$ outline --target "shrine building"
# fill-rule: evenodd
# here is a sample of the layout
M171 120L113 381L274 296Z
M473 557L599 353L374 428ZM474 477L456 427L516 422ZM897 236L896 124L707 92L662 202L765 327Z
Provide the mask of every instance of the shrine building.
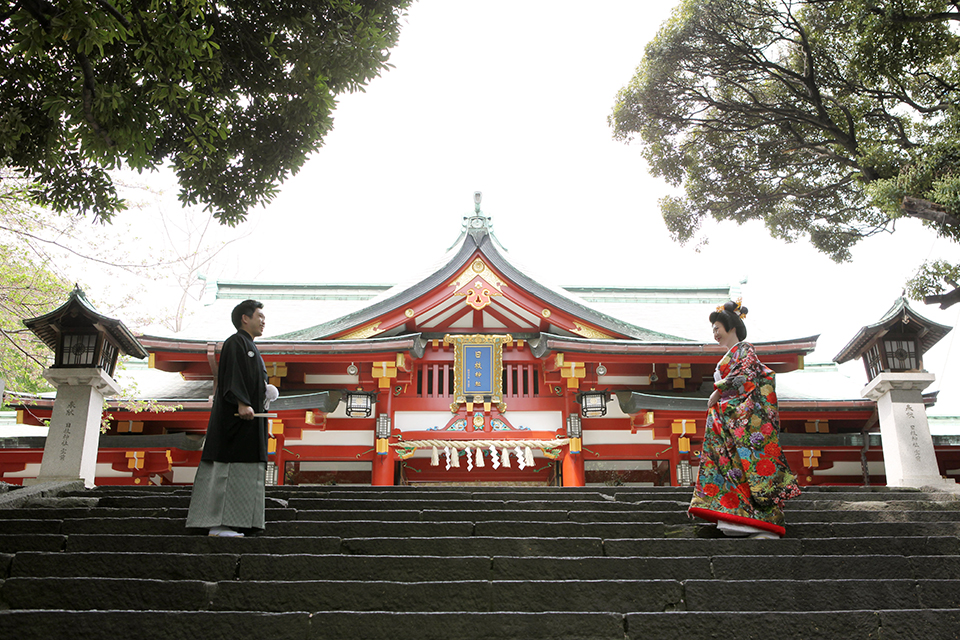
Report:
M461 236L440 263L418 282L398 286L217 283L215 297L221 323L204 339L144 335L135 337L149 355L144 365L131 360L122 374L137 382L134 397L111 401L108 431L100 438L95 484L190 484L194 480L207 424L220 347L231 330L228 311L243 298L262 300L270 329L276 318L300 328L257 340L271 379L282 395L272 406L269 484L368 484L691 485L695 478L714 368L725 350L690 337L708 335L707 316L719 305L740 295L736 287L560 288L542 283L511 262L477 203L475 214L464 219ZM805 357L816 348L817 336L754 344L761 360L777 373L783 450L801 485L885 484L876 402L861 396L862 383L841 374L835 364L805 366ZM38 476L44 437L0 438L0 481L17 484ZM901 299L885 318L845 353L910 315L916 326L929 326L927 342L950 329L923 320ZM16 399L19 423L39 426L52 415L53 394ZM940 476L960 476L960 445L955 438L933 438ZM353 310L318 324L312 308L351 305ZM910 365L919 370L923 342ZM642 327L617 318L644 318ZM932 405L936 394L925 394L922 403Z

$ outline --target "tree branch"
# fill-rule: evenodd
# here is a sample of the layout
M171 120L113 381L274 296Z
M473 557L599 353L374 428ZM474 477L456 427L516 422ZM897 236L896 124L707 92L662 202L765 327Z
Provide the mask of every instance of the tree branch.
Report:
M32 360L40 367L45 367L45 363L42 362L35 357L30 353L24 349L9 335L7 331L0 327L0 334L12 344L18 350L23 353L23 355Z
M132 29L133 26L115 7L105 0L95 0L95 3L120 22L126 29Z
M902 209L908 216L918 218L946 226L955 227L960 226L960 219L953 215L947 212L946 208L940 205L926 200L905 196L902 201Z
M928 305L939 304L941 309L946 309L960 301L960 288L954 288L953 290L944 294L934 295L929 295L924 297L924 303Z
M178 261L161 262L152 264L136 265L138 264L119 264L110 262L105 260L82 254L75 250L58 242L40 237L21 230L17 230L0 224L0 230L3 230L44 243L53 245L74 254L81 258L113 267L128 269L143 268L150 268L162 266L167 266L178 263Z

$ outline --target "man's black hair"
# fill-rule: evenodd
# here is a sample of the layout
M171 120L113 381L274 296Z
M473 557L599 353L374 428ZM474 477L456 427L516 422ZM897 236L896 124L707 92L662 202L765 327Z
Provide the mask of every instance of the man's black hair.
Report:
M249 299L238 304L232 311L231 318L233 324L237 330L240 330L242 326L242 317L247 316L252 317L257 309L262 309L263 305L260 301Z

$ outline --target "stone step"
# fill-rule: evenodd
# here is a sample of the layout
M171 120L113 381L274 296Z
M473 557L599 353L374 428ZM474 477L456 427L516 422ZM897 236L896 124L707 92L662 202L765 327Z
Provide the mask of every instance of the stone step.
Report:
M108 609L121 599L126 606L143 610L214 611L416 611L448 611L475 612L571 610L619 612L662 611L720 611L733 601L752 611L826 611L847 609L951 609L960 607L960 580L911 579L729 580L708 579L666 580L450 580L427 582L410 582L343 580L280 581L206 581L120 578L11 578L0 585L0 602L9 609L51 609L57 606L73 610Z
M954 556L960 554L960 540L955 536L911 536L897 537L821 538L766 540L719 538L631 539L609 539L602 541L605 556L690 556L753 555L796 556L803 555L820 556L881 555L920 556L928 555L941 556Z
M532 521L520 522L515 520L466 522L458 521L424 521L364 520L324 521L289 520L270 523L261 537L425 537L429 536L452 537L488 536L505 537L531 536L536 537L655 537L664 533L664 524L656 522L614 522ZM60 520L9 520L0 522L0 533L81 534L175 535L187 533L184 520L169 518L106 518L95 517Z
M4 522L21 519L47 519L58 520L97 517L136 519L141 518L168 518L185 520L188 512L187 507L125 508L92 508L88 507L70 508L56 508L0 509L0 532L5 527ZM297 510L286 508L277 509L266 509L265 513L267 522L297 519Z
M622 614L554 611L530 613L401 613L387 612L365 613L343 612L332 613L294 612L283 613L124 611L84 611L36 610L32 611L0 611L0 628L16 640L46 640L63 636L64 629L69 629L71 640L101 640L105 638L149 637L153 640L182 640L186 638L269 638L273 640L379 640L392 637L408 637L423 640L501 640L512 637L528 640L625 640L625 618Z
M369 555L432 555L451 556L468 555L493 556L497 555L526 556L541 555L571 557L594 556L604 555L604 541L599 538L554 538L520 537L510 538L474 536L463 538L425 537L385 538L381 537L347 538L342 541L343 553Z
M220 553L202 554L105 552L59 553L39 552L21 552L0 557L0 577L99 577L219 581L225 580L284 581L314 580L319 578L336 579L407 581L436 581L461 578L489 580L569 580L690 579L759 580L774 575L781 579L808 580L837 578L875 580L898 579L954 579L960 575L960 558L939 556L868 555L856 556L804 555L657 557L620 557L404 556L363 556L290 554L286 555Z
M13 535L18 534L22 535L33 534L56 534L61 532L61 521L48 519L28 519L33 514L24 514L26 517L19 519L6 519L0 520L0 535Z
M663 511L641 510L637 511L535 510L461 510L449 511L440 509L367 511L355 510L300 510L288 508L266 510L267 524L295 520L325 522L353 520L442 522L447 521L463 521L480 522L492 520L526 522L657 522L676 525L699 523L689 518L684 510ZM0 510L0 533L59 533L58 529L53 525L36 522L44 520L72 520L96 518L124 519L133 521L155 518L186 521L187 508L159 508L145 509L123 508L82 508L33 508L21 510ZM936 510L840 510L826 511L806 509L787 512L788 526L804 523L928 522L933 523L960 522L960 509Z
M886 638L937 639L956 638L960 622L960 610L946 609L855 610L851 609L801 612L781 611L774 616L767 612L745 612L725 610L718 612L686 612L630 613L625 616L625 640L644 640L648 638L682 638L686 640L715 640L719 638L738 638L790 640L809 640L815 638L848 639ZM318 624L344 624L346 619L337 619L338 614L319 613L313 620ZM361 621L355 618L354 625Z
M806 502L816 502L820 501L835 502L894 502L903 500L914 501L935 501L949 500L952 495L938 492L924 492L916 490L894 490L865 492L861 491L844 491L814 492L806 488L802 488L800 496L791 499L786 505L794 505ZM621 502L633 502L654 499L672 499L689 501L692 496L692 488L688 488L684 494L634 493L625 492L616 494L616 501Z
M683 536L720 535L713 526L681 517L672 517L673 522L668 526L661 522L584 521L494 520L461 521L342 520L309 521L305 520L284 520L270 523L262 537L428 537L546 537L646 538L664 536ZM171 518L106 518L95 517L60 520L0 520L0 534L88 534L177 535L186 532L184 520ZM960 535L960 521L797 522L788 524L787 539L826 538L952 536Z
M635 503L658 501L688 503L692 494L691 487L662 487L639 490L617 490L612 488L601 491L559 488L548 491L542 489L521 491L514 489L503 492L465 488L458 490L451 488L438 488L432 491L421 488L399 487L340 487L324 489L313 487L283 487L267 488L268 499L285 500L320 499L393 501L439 500L481 502L493 501L562 503L574 505L578 502L616 502ZM803 508L806 503L822 501L827 502L895 502L901 501L942 502L957 502L952 495L939 492L925 492L914 489L847 487L806 487L800 496L787 502L787 508ZM89 492L71 492L63 495L88 499L92 497L111 500L146 500L153 504L172 506L189 501L190 489L181 487L173 490L153 492L150 487L136 488L101 487Z
M882 500L864 501L806 500L808 501L792 500L785 503L784 511L788 513L802 512L807 510L828 511L895 511L899 510L914 511L934 510L939 511L955 511L960 510L960 500L924 500L904 499L889 501Z
M419 497L407 500L384 500L361 498L292 498L288 501L289 507L301 510L354 510L375 511L387 504L392 508L407 510L436 510L459 511L498 510L515 510L523 512L539 510L637 511L638 507L633 504L608 501L591 501L583 500L574 502L502 500L435 500ZM682 508L678 503L672 503L668 508ZM687 508L684 502L682 509Z
M173 581L125 578L14 578L6 580L0 588L0 603L11 609L51 609L58 606L73 610L109 609L121 600L126 607L144 610L213 611L270 611L280 613L288 611L452 611L473 612L569 610L630 612L635 611L659 611L680 605L682 598L682 584L677 580L527 581L454 580L430 582L407 582L340 580L285 581L234 581L208 582L192 580Z
M776 638L780 640L808 640L812 638L954 638L960 625L960 611L953 609L873 610L845 610L806 612L779 612L775 617L766 612L641 612L628 614L551 611L533 613L405 612L291 612L287 613L120 611L68 611L58 610L0 611L0 628L17 640L46 640L60 636L69 628L71 640L89 640L116 637L149 637L155 640L181 640L185 638L227 638L266 637L272 640L381 640L388 637L415 637L421 640L501 640L518 637L528 640L646 640L650 638L680 638L696 640L723 638Z
M32 534L28 535L16 534L8 534L0 533L0 553L13 553L19 551L60 551L65 547L67 536L58 534Z
M403 635L420 638L708 638L724 637L829 638L955 637L960 618L960 500L944 493L865 487L811 488L786 504L787 537L778 541L724 538L713 524L685 516L691 488L617 488L363 487L269 487L267 532L236 539L212 538L184 527L190 488L110 487L31 499L21 508L0 511L0 629L14 638L85 637L152 637L382 638Z
M139 553L98 551L79 553L20 552L13 556L9 572L9 577L103 577L151 579L175 581L182 580L222 581L237 579L241 554L228 553L185 554L181 553Z
M822 538L826 537L849 538L877 536L896 537L905 536L935 536L956 535L960 534L960 522L818 522L792 523L787 526L787 537L794 538Z
M948 609L960 607L960 580L910 579L867 580L855 579L827 579L802 581L773 579L761 580L691 580L684 581L684 611L719 611L729 607L731 601L742 603L742 607L751 611L828 611L842 609Z
M172 553L195 554L222 553L269 553L286 554L295 553L318 554L339 554L343 543L339 537L274 537L252 536L241 538L223 538L200 535L134 535L112 534L74 534L60 537L63 550L69 552L94 552L108 550L120 552L143 553Z

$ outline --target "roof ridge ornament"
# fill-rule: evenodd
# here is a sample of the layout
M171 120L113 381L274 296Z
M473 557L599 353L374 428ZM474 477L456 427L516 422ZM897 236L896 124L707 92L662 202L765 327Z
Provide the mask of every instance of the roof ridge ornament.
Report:
M471 234L477 241L481 236L489 234L492 230L492 219L481 212L482 191L474 191L474 215L463 217L463 224L462 231Z

